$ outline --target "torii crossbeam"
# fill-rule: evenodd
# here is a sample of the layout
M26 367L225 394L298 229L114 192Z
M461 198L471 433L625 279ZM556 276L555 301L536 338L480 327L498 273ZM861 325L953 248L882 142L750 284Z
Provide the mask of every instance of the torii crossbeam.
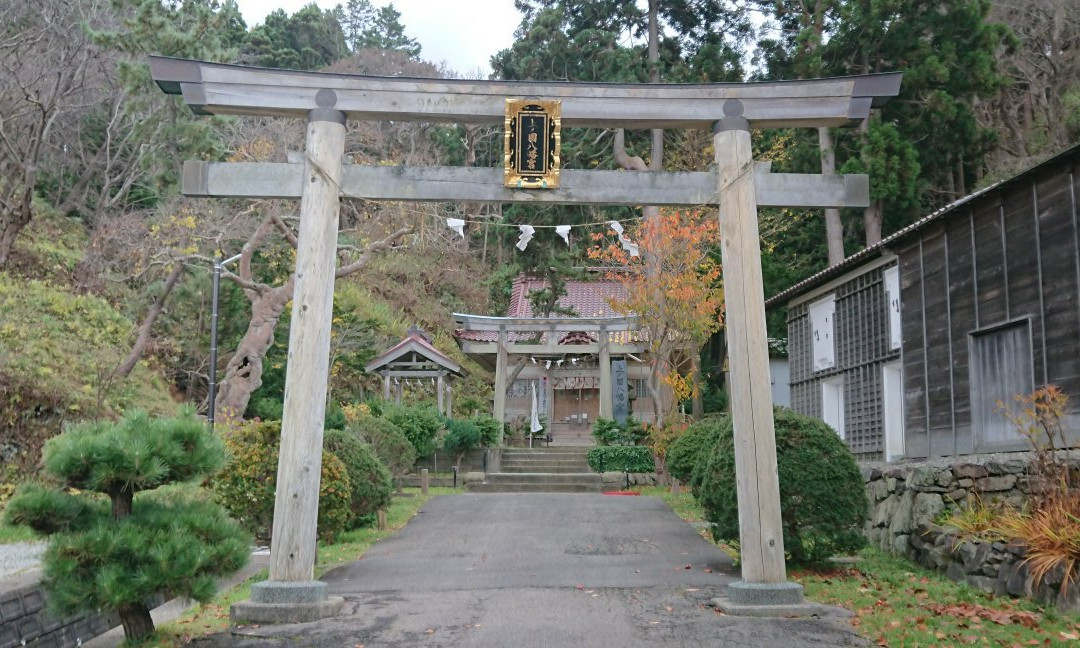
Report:
M779 502L757 221L757 205L820 206L864 206L869 202L867 178L772 175L754 165L750 143L750 128L848 126L858 123L900 91L900 73L802 81L681 85L521 82L396 78L266 69L151 56L151 75L165 93L180 95L199 114L280 116L308 120L304 163L263 165L194 164L185 169L184 191L194 196L301 197L296 274L269 579L253 587L252 602L233 606L233 618L264 622L310 620L336 612L341 603L327 598L325 584L313 581L318 497L339 201L342 196L390 199L631 204L715 204L719 206L731 379L743 580L728 587L733 610L772 605L779 614L802 600L800 586L787 582ZM546 193L501 188L492 170L342 167L346 119L501 124L506 98L559 98L564 127L713 128L716 172L699 174L644 174L564 170L564 186Z

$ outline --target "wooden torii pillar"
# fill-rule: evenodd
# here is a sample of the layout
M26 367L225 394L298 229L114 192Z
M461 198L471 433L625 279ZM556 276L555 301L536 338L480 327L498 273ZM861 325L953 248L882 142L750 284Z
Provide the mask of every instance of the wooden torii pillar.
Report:
M743 580L729 587L730 612L761 612L763 607L785 615L802 600L800 586L786 582L765 334L756 210L758 206L864 207L870 203L867 177L776 174L752 162L749 128L851 126L899 92L900 73L825 79L741 84L587 84L390 78L266 69L151 56L151 75L165 93L180 94L197 113L291 117L308 120L305 163L185 163L183 189L186 195L302 199L294 302L269 580L253 587L252 601L233 606L234 619L270 622L307 620L334 613L341 603L326 598L326 585L312 580L322 436L322 413L327 380L338 201L340 197L394 200L624 205L719 205L727 314L731 342L732 385ZM506 99L529 97L560 99L563 127L713 128L717 169L711 172L667 173L562 170L559 189L533 191L503 187L501 169L432 167L428 168L341 166L345 119L502 124Z

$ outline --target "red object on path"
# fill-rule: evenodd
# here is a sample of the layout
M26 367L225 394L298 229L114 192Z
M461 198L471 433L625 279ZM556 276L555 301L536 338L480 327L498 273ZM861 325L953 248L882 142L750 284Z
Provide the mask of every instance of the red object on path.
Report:
M602 493L605 495L628 496L639 496L640 494L639 492L631 491L606 491Z

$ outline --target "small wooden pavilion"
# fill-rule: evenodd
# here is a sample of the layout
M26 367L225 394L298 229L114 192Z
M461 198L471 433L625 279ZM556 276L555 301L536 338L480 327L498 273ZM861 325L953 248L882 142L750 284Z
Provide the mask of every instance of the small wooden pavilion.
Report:
M405 386L414 381L419 385L426 381L431 381L435 387L439 413L448 416L452 416L452 389L449 381L451 377L460 378L466 374L459 365L435 347L428 336L418 327L410 327L407 336L397 344L364 366L366 372L380 374L383 378L383 397L388 401L393 396L397 402L401 402Z

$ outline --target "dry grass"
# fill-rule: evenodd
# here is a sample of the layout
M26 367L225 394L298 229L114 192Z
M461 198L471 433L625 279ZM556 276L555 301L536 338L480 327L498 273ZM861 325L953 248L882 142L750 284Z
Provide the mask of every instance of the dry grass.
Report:
M1030 512L1009 511L1002 514L995 523L1004 535L1025 548L1025 556L1023 563L1028 565L1034 586L1038 587L1047 576L1062 569L1061 594L1067 594L1069 585L1077 581L1080 569L1080 493L1063 487L1052 496L1043 500L1038 508Z

